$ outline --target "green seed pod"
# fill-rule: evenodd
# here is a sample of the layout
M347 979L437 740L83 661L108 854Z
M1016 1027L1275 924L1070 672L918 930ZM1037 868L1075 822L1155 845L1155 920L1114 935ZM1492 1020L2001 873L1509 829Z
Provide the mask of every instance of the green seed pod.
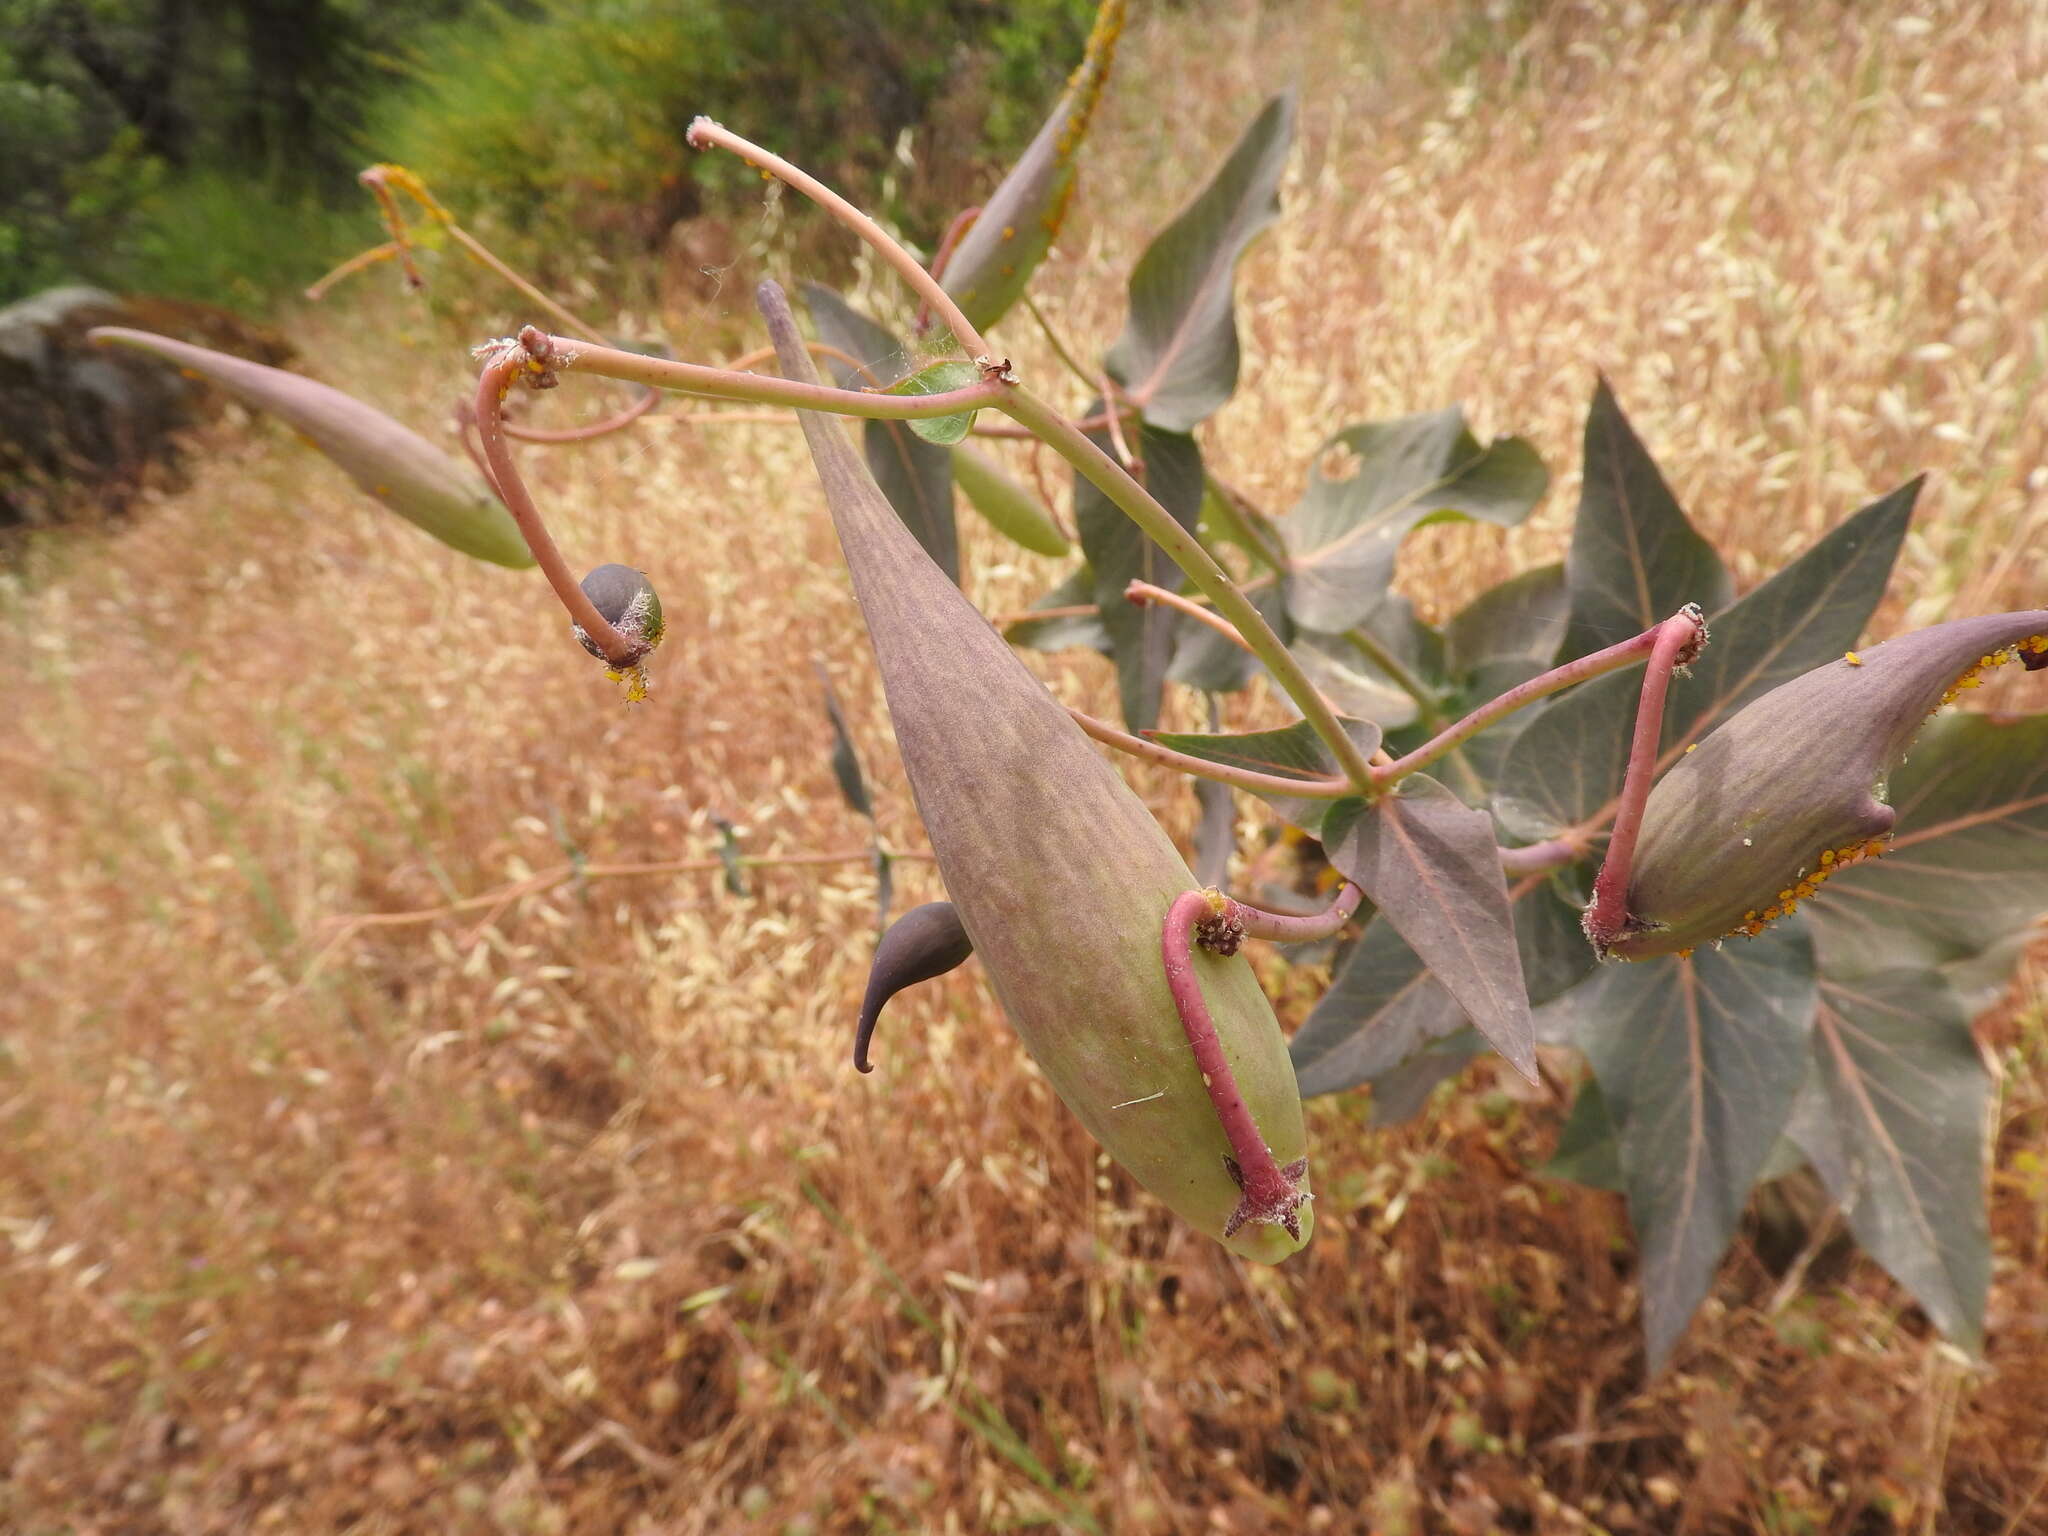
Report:
M1299 1239L1263 1220L1223 1234L1242 1197L1225 1161L1231 1152L1168 988L1160 938L1170 905L1196 885L1171 841L1124 782L977 611L922 551L881 494L836 420L800 413L877 657L904 766L949 895L1014 1027L1058 1094L1114 1158L1183 1218L1246 1257L1277 1263L1308 1238L1307 1206ZM1247 962L1196 950L1192 960L1235 1081L1264 1140L1281 1165L1306 1156L1301 1104L1283 1036ZM779 287L763 283L759 297L786 376L808 382L815 377Z
M2048 664L2048 609L1959 620L1918 631L1812 670L1751 702L1686 753L1657 784L1647 802L1630 883L1626 925L1606 953L1630 960L1682 952L1731 934L1753 935L1811 895L1834 871L1883 852L1895 813L1885 801L1886 781L1931 712L1977 684L1984 670L2016 657L2032 668Z
M295 374L146 332L117 327L98 327L87 334L96 344L126 346L149 352L216 383L244 403L279 417L350 475L360 488L435 538L466 555L518 570L536 563L510 515L476 473L388 415L332 387Z

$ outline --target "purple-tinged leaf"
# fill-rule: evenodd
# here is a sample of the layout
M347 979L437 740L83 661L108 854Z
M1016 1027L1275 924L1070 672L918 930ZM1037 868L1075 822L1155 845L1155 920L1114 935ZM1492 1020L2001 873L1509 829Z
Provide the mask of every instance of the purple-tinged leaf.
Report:
M1889 793L1897 818L1887 856L1861 864L1833 879L1810 903L1816 946L1829 976L1847 977L1903 965L1952 968L2003 947L2048 914L2048 714L2009 718L1957 713L1932 720L1890 778Z
M1464 805L1450 791L1425 775L1415 774L1372 804L1326 820L1322 836L1330 863L1359 886L1495 1048L1526 1076L1535 1079L1532 1022L1509 904L1490 816Z
M1016 302L1056 238L1074 188L1076 158L1111 68L1127 10L1126 0L1102 0L1082 61L1044 124L992 194L956 248L942 273L941 285L977 329L991 328Z
M1095 580L1094 597L1116 662L1122 711L1129 728L1142 731L1157 723L1164 680L1173 658L1181 615L1164 606L1132 604L1123 594L1131 581L1139 580L1177 592L1185 577L1174 561L1091 482L1077 473L1074 478L1073 503L1078 535ZM1205 490L1200 450L1192 436L1147 425L1139 432L1135 448L1143 464L1143 480L1150 494L1185 528L1195 528ZM1107 452L1114 448L1104 430L1090 435Z
M1984 1189L1985 1122L1992 1087L1973 1039L1963 1001L1941 977L1929 971L1893 969L1842 982L1823 976L1812 1044L1819 1098L1811 1113L1794 1116L1792 1134L1843 1211L1856 1240L1913 1294L1945 1335L1972 1353L1980 1350L1992 1254Z
M1469 432L1461 407L1346 428L1324 446L1300 502L1277 523L1290 561L1285 583L1289 612L1302 627L1337 635L1363 622L1387 597L1401 543L1416 526L1448 518L1473 518L1511 527L1524 519L1547 489L1548 474L1531 446L1521 438L1499 439L1484 447ZM1325 476L1322 464L1333 451L1345 454L1356 464L1342 479Z
M1234 270L1243 249L1279 215L1278 187L1292 139L1295 100L1291 92L1270 99L1206 188L1149 246L1131 275L1127 327L1108 354L1105 365L1152 424L1170 431L1189 432L1231 397L1239 374L1239 346L1233 311Z
M1597 382L1583 437L1584 479L1565 570L1572 595L1570 620L1561 659L1573 659L1641 633L1691 601L1711 615L1726 605L1731 593L1730 579L1716 552L1689 522L1642 442L1634 433L1604 377Z
M861 424L863 455L885 496L934 562L957 582L960 572L957 526L954 512L952 459L945 449L925 441L904 422L872 420ZM912 368L913 358L893 335L822 284L807 283L802 290L820 340L861 361L865 373L834 357L827 362L838 387L853 389L896 384Z
M1652 964L1606 964L1574 992L1580 1044L1588 1056L1617 1129L1629 1208L1641 1251L1641 1288L1650 1373L1661 1369L1711 1283L1755 1180L1788 1120L1803 1076L1817 993L1810 945L1802 929L1790 924L1752 942Z
M359 487L433 537L464 554L509 568L524 569L535 563L513 519L476 473L386 414L334 388L302 376L154 334L120 327L99 327L88 333L94 343L128 346L158 355L187 371L213 381L247 405L279 417L345 471Z

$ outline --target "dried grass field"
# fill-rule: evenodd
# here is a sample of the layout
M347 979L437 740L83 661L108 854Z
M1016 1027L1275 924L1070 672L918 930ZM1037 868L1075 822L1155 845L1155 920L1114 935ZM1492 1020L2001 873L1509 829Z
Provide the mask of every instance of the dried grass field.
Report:
M1956 1354L1877 1267L1760 1203L1668 1373L1644 1383L1629 1230L1617 1197L1536 1177L1562 1112L1480 1061L1416 1123L1370 1132L1356 1096L1312 1103L1319 1228L1310 1249L1277 1271L1249 1267L1171 1221L1098 1156L1017 1048L974 966L898 1000L867 1079L846 1058L874 924L865 830L834 789L814 657L843 698L893 847L921 847L871 661L798 434L774 423L694 430L654 416L635 433L524 460L572 561L646 566L672 617L648 704L628 710L572 645L540 579L467 563L375 509L284 432L239 417L209 430L188 477L111 530L43 539L0 587L0 1528L25 1532L1446 1532L2044 1533L2048 1515L2048 948L1979 1028L2003 1075L1992 1189L1996 1258L1986 1360ZM1577 493L1578 423L1602 368L1682 500L1750 584L1848 512L1924 468L1933 473L1879 629L2043 601L2048 572L2048 11L2028 1L1845 5L1451 7L1325 3L1154 11L1128 37L1066 240L1038 285L1055 323L1093 350L1117 333L1127 266L1272 87L1301 78L1305 112L1280 219L1240 270L1246 377L1204 443L1222 472L1279 510L1338 426L1463 401L1481 433L1528 433L1555 473L1548 501L1523 530L1431 529L1400 582L1437 616L1517 564L1557 556ZM525 317L487 296L452 319L368 281L290 322L308 366L424 426L471 380L462 347ZM970 594L991 614L1026 607L1059 573L966 520ZM755 345L744 262L715 297L659 317L687 356ZM1075 655L1031 661L1066 697L1113 709L1108 667ZM847 856L749 869L744 896L725 889L715 818L755 857ZM1180 783L1136 769L1131 778L1180 832L1193 813ZM1061 377L1035 330L1004 327L1026 377ZM1314 988L1259 958L1288 1022ZM938 896L928 866L904 861L897 904ZM550 420L606 408L588 387L560 390ZM2007 684L1984 707L2048 707Z

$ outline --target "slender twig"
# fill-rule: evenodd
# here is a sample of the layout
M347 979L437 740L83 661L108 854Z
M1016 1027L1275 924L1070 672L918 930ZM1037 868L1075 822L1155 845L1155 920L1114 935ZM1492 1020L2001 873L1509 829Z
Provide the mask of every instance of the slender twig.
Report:
M1442 726L1443 718L1431 688L1361 624L1344 633L1344 638L1369 662L1382 671L1416 703L1419 719L1425 728L1435 730Z
M1309 1197L1300 1185L1306 1174L1306 1159L1281 1167L1268 1145L1238 1087L1195 971L1191 949L1199 928L1219 921L1219 906L1233 905L1227 898L1193 890L1176 898L1167 912L1162 931L1162 957L1168 986L1205 1088L1233 1154L1227 1165L1244 1196L1225 1224L1226 1238L1248 1223L1281 1225L1296 1241L1301 1237L1299 1207Z
M660 399L659 391L646 390L630 405L614 415L599 422L576 428L554 429L523 426L506 419L502 424L505 435L515 440L549 444L560 444L590 441L628 427L645 415Z
M1511 877L1540 876L1574 862L1587 853L1587 842L1583 836L1569 833L1537 843L1515 848L1501 847L1498 852L1503 873Z
M303 296L309 301L318 302L336 285L359 272L379 263L401 257L405 249L396 239L369 248L343 261L303 290Z
M1285 547L1279 542L1272 518L1260 508L1241 490L1211 473L1207 477L1208 485L1235 513L1241 525L1257 546L1260 557L1278 571L1287 570L1291 562Z
M739 154L748 165L766 171L823 207L877 251L946 324L955 339L975 361L995 360L988 344L930 273L896 240L853 204L796 166L703 116L691 122L685 141L695 149L717 146Z
M1329 748L1345 776L1361 795L1376 794L1368 761L1262 615L1202 544L1077 427L1021 387L1010 387L999 406L1062 455L1156 542L1211 599L1219 613L1243 634L1255 654Z
M478 436L493 482L543 572L568 614L616 669L634 666L649 648L645 643L628 640L600 614L571 572L545 526L538 509L518 473L503 428L502 399L517 380L545 377L549 359L535 344L549 339L530 326L519 340L494 343L484 351L475 404Z
M1126 601L1138 606L1153 605L1169 608L1213 630L1247 653L1256 655L1245 636L1209 606L1191 600L1182 594L1135 578L1128 583L1123 595Z
M1000 614L991 616L989 622L998 629L1029 621L1099 616L1101 611L1099 605L1091 604L1068 605Z
M1016 440L1036 440L1036 434L1023 427L1009 424L977 422L973 429L975 435ZM1076 419L1075 425L1085 432L1096 431L1108 426L1116 413L1107 409ZM1127 419L1136 420L1140 414L1133 408L1123 408L1121 414Z
M1123 429L1123 412L1117 408L1120 397L1115 393L1113 382L1105 372L1099 376L1099 394L1104 401L1108 434L1117 459L1127 472L1141 478L1145 470L1142 461L1130 448Z
M1330 937L1340 931L1355 913L1364 898L1361 888L1347 879L1340 888L1336 897L1323 912L1305 915L1276 913L1230 898L1225 898L1224 916L1247 936L1284 944L1306 943Z
M1627 901L1634 849L1655 771L1669 681L1674 669L1694 658L1708 634L1699 608L1689 605L1653 631L1654 644L1645 673L1627 767L1603 864L1594 884L1592 898L1582 920L1589 939L1602 954L1627 931Z
M366 928L411 926L479 910L500 909L514 901L567 884L609 878L721 871L733 863L745 868L826 867L873 861L872 848L846 852L700 858L683 860L610 863L566 862L490 891L426 908L392 912L337 915L333 920L337 931L315 956L301 979L302 985L318 972L336 948ZM928 861L933 857L928 850L887 851L892 860Z
M1381 784L1386 787L1432 763L1503 718L1537 700L1584 681L1617 670L1651 654L1665 626L1659 625L1634 637L1541 674L1501 694L1378 773Z
M859 372L871 387L881 389L887 387L867 364L839 347L821 341L807 340L804 345L813 357L823 357L839 362ZM772 345L751 350L723 366L737 373L747 371L777 356Z
M1313 799L1341 799L1358 793L1349 781L1335 776L1294 778L1223 764L1186 754L1069 707L1068 713L1086 734L1099 742L1144 761L1260 794L1277 794Z
M941 280L960 242L982 212L981 206L977 205L962 210L953 217L944 233L934 254L929 271L935 281ZM921 298L914 322L914 334L922 336L930 329L931 309L929 302Z
M552 366L704 397L826 411L842 415L885 420L915 420L967 413L1003 403L1010 388L999 380L989 379L960 389L928 395L897 395L844 389L651 357L638 353L536 332L551 350Z
M1096 384L1093 376L1076 358L1031 295L1027 292L1020 295L1020 302L1036 322L1061 363L1086 387L1095 388ZM1115 403L1116 396L1104 394L1105 402ZM1136 414L1134 406L1130 413Z

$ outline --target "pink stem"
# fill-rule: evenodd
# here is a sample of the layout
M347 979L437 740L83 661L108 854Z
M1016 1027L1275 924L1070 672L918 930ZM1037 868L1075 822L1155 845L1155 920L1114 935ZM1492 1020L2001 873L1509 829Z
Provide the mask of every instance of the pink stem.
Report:
M1356 884L1346 881L1334 901L1321 913L1302 915L1275 913L1225 897L1224 920L1240 929L1246 936L1279 943L1293 944L1311 942L1332 936L1353 916L1363 899L1363 892Z
M614 667L625 668L636 663L648 648L625 638L600 614L571 572L546 528L537 507L517 471L503 427L502 401L514 382L527 377L545 377L551 360L544 333L529 325L516 343L499 344L486 356L479 379L475 405L477 436L493 483L555 593L574 622L597 644Z
M1654 630L1654 646L1644 677L1627 768L1604 861L1594 885L1592 900L1583 917L1583 929L1601 955L1627 930L1627 903L1634 850L1652 783L1662 730L1665 701L1672 670L1695 657L1708 635L1699 607L1689 605Z
M1233 1153L1227 1164L1243 1192L1243 1200L1224 1225L1227 1238L1248 1222L1283 1225L1297 1240L1300 1235L1298 1209L1307 1196L1298 1183L1306 1174L1305 1160L1283 1169L1262 1137L1249 1108L1237 1086L1193 965L1192 942L1197 928L1219 918L1218 899L1198 890L1179 895L1169 908L1163 928L1162 953L1167 982L1203 1082Z
M1357 793L1349 781L1334 777L1312 777L1294 778L1246 769L1186 754L1129 732L1069 706L1067 713L1090 738L1134 757L1198 777L1207 778L1253 792L1316 799L1340 799Z
M1496 721L1538 699L1578 683L1611 672L1652 651L1666 625L1660 624L1630 639L1578 659L1522 683L1481 706L1427 742L1389 765L1375 769L1375 781L1384 788L1436 761Z
M560 444L587 441L621 430L630 425L648 412L661 397L658 391L647 388L637 400L610 418L581 427L562 429L524 427L509 421L502 423L505 434L512 439L530 442Z

